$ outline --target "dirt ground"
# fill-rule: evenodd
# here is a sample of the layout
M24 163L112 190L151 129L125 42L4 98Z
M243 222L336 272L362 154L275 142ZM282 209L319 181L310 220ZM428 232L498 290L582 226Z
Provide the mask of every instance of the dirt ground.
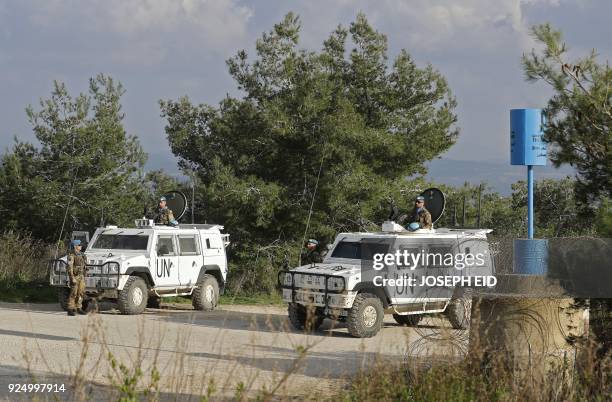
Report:
M346 385L349 378L360 371L372 369L376 363L392 361L408 364L429 364L433 361L460 357L467 347L467 331L451 331L445 319L436 317L426 318L415 328L400 327L390 315L385 317L385 327L375 338L357 339L350 336L345 326L326 320L321 329L309 335L289 328L285 308L274 306L222 306L214 312L193 311L190 306L165 306L161 309L149 309L141 316L123 316L113 309L86 316L69 317L57 305L0 303L0 400L31 400L32 394L17 394L9 392L9 384L42 383L64 384L66 391L55 393L37 393L37 397L43 400L84 398L105 401L126 379L135 381L137 388L157 389L161 400L198 400L209 392L216 399L233 398L240 395L255 396L264 389L280 397L288 396L315 399L331 395Z

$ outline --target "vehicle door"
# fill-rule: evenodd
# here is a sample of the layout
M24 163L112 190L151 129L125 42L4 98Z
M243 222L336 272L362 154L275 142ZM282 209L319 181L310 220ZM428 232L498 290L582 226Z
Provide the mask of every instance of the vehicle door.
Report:
M192 286L196 283L202 263L201 251L199 245L199 236L196 234L178 234L179 256L179 279L181 286Z
M178 254L175 235L170 234L158 234L156 238L156 244L155 249L156 255L154 268L152 273L155 275L154 279L156 286L167 287L175 287L180 285L179 276Z
M425 262L422 257L426 244L423 240L417 239L405 239L399 238L396 242L392 252L398 251L402 257L397 263L388 266L388 278L397 279L404 278L404 283L393 286L387 286L387 291L393 304L401 305L402 304L423 302L427 295L427 288L420 285L422 278L427 275L427 268Z
M224 246L221 238L219 234L212 233L208 234L203 232L202 237L202 244L203 248L202 252L204 265L216 265L223 268L225 264L224 257L223 248Z

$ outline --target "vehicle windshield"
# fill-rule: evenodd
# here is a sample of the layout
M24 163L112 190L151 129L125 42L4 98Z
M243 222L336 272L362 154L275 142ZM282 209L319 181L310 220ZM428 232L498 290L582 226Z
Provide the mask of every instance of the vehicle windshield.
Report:
M332 252L330 258L359 259L372 259L372 255L379 253L383 254L388 252L391 245L389 241L379 241L367 239L363 239L360 241L340 241Z
M147 250L149 235L138 235L116 234L101 234L89 249L107 249L130 250Z

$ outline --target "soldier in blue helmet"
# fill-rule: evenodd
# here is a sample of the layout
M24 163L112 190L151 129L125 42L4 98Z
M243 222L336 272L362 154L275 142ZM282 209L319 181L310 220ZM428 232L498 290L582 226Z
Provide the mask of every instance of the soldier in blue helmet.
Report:
M321 263L323 259L320 253L317 249L320 243L315 239L309 239L305 244L306 249L301 255L301 264L310 264Z
M167 198L164 196L159 197L158 207L154 218L155 224L174 226L178 225L178 222L174 219L173 212L166 205Z
M82 308L82 305L85 293L86 256L81 251L81 240L76 239L71 241L72 248L67 257L67 271L69 278L70 294L69 292L67 311L68 315L73 316L78 312L80 314L87 314Z
M409 221L410 223L409 228L414 231L415 225L412 225L412 223L417 223L420 229L433 229L432 220L430 212L425 208L425 199L422 195L415 198L415 205L411 215L410 214Z

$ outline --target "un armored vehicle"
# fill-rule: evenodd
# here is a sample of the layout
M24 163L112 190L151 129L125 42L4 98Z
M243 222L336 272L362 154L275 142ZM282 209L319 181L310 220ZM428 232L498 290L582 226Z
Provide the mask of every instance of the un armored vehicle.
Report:
M391 313L398 324L415 326L425 314L445 314L453 328L464 329L469 323L471 308L470 290L476 286L489 285L494 266L487 239L488 229L420 229L411 231L392 221L383 222L380 232L339 233L322 262L306 265L279 272L279 283L282 289L283 300L287 302L289 319L294 328L316 330L326 317L346 323L350 334L356 337L371 337L378 333L382 326L385 313ZM422 195L435 223L444 211L444 196L438 189L427 189Z
M106 299L115 300L122 314L141 314L147 306L156 308L163 297L176 296L191 296L194 308L200 310L214 310L225 287L228 270L226 248L229 243L229 235L222 233L223 226L212 224L179 224L175 226L156 225L150 219L138 219L134 228L120 228L116 226L107 226L96 230L85 252L86 262L86 294L91 300ZM69 280L66 268L66 258L51 260L50 275L50 285L58 287L60 305L66 310ZM186 206L176 216L180 219Z

